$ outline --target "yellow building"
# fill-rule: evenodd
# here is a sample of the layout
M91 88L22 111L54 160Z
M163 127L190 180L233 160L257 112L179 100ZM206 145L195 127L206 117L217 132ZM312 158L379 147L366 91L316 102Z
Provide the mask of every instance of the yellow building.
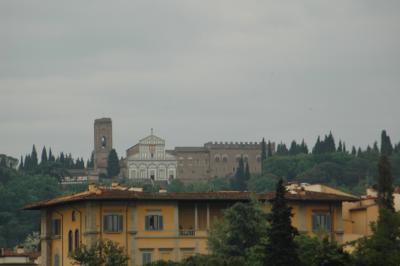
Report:
M123 247L130 258L129 265L141 265L147 262L159 260L170 260L179 261L196 253L208 254L207 239L208 231L214 220L222 217L222 211L237 202L242 201L249 201L253 194L249 192L240 192L170 193L165 192L151 193L138 191L133 188L125 188L113 183L112 187L97 187L91 184L88 191L31 204L24 209L31 210L41 210L41 260L44 265L64 266L72 264L68 256L71 251L81 244L91 245L99 239L108 239L117 242ZM342 201L354 201L353 197L303 190L291 190L286 195L293 212L292 224L301 232L311 235L321 228L329 232L331 237L342 243L343 232ZM269 212L274 193L264 193L255 195L263 204L264 210Z
M362 196L359 200L352 202L344 202L343 206L344 235L343 240L345 242L350 242L366 236L370 236L372 233L371 227L371 223L378 221L379 211L379 207L377 203L377 192L372 188L368 188L366 191L366 195ZM400 211L400 189L396 188L393 194L394 206L396 211Z

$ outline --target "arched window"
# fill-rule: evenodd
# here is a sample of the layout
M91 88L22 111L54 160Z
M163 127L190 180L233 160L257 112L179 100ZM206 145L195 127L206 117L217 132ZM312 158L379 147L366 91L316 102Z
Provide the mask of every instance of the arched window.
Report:
M220 162L220 155L216 154L218 155L215 155L215 162L218 162L216 163Z
M76 221L76 215L75 211L72 211L71 217L72 221Z
M77 228L75 231L75 249L79 248L80 239L79 236L79 231Z
M222 160L225 164L226 163L228 162L228 156L227 155L223 155Z
M68 252L72 252L73 248L73 234L71 230L69 230L68 235Z
M102 148L105 148L107 144L107 141L105 136L102 136L101 140L101 144Z

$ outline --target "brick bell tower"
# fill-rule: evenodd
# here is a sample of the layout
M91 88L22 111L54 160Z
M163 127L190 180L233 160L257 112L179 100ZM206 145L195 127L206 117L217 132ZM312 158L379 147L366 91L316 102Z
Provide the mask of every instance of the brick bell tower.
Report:
M105 173L107 168L107 162L109 153L112 148L112 122L111 118L102 118L94 120L94 169L99 173Z

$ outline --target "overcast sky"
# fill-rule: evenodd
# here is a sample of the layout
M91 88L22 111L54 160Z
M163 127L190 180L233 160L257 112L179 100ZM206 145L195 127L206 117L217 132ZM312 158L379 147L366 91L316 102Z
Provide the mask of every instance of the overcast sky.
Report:
M114 145L119 155L124 155L126 149L148 134L153 126L156 135L166 139L167 147L201 145L208 141L258 141L263 137L279 142L305 139L310 147L314 145L316 137L332 131L335 137L345 140L348 145L365 146L379 138L381 129L386 129L394 142L400 142L400 0L277 1L169 1L27 1L1 0L0 5L0 152L18 157L29 152L34 143L41 149L42 145L50 146L57 152L63 151L87 158L93 148L93 122L95 118L112 117L113 123Z

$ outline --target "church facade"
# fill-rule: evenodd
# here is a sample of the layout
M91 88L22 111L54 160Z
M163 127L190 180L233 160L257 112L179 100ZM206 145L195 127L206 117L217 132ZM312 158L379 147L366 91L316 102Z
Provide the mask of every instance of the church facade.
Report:
M168 181L176 178L177 161L175 157L165 151L165 141L159 137L155 136L152 131L152 134L140 140L139 143L129 148L126 153L125 164L126 169L125 174L128 179L138 179L158 181Z

